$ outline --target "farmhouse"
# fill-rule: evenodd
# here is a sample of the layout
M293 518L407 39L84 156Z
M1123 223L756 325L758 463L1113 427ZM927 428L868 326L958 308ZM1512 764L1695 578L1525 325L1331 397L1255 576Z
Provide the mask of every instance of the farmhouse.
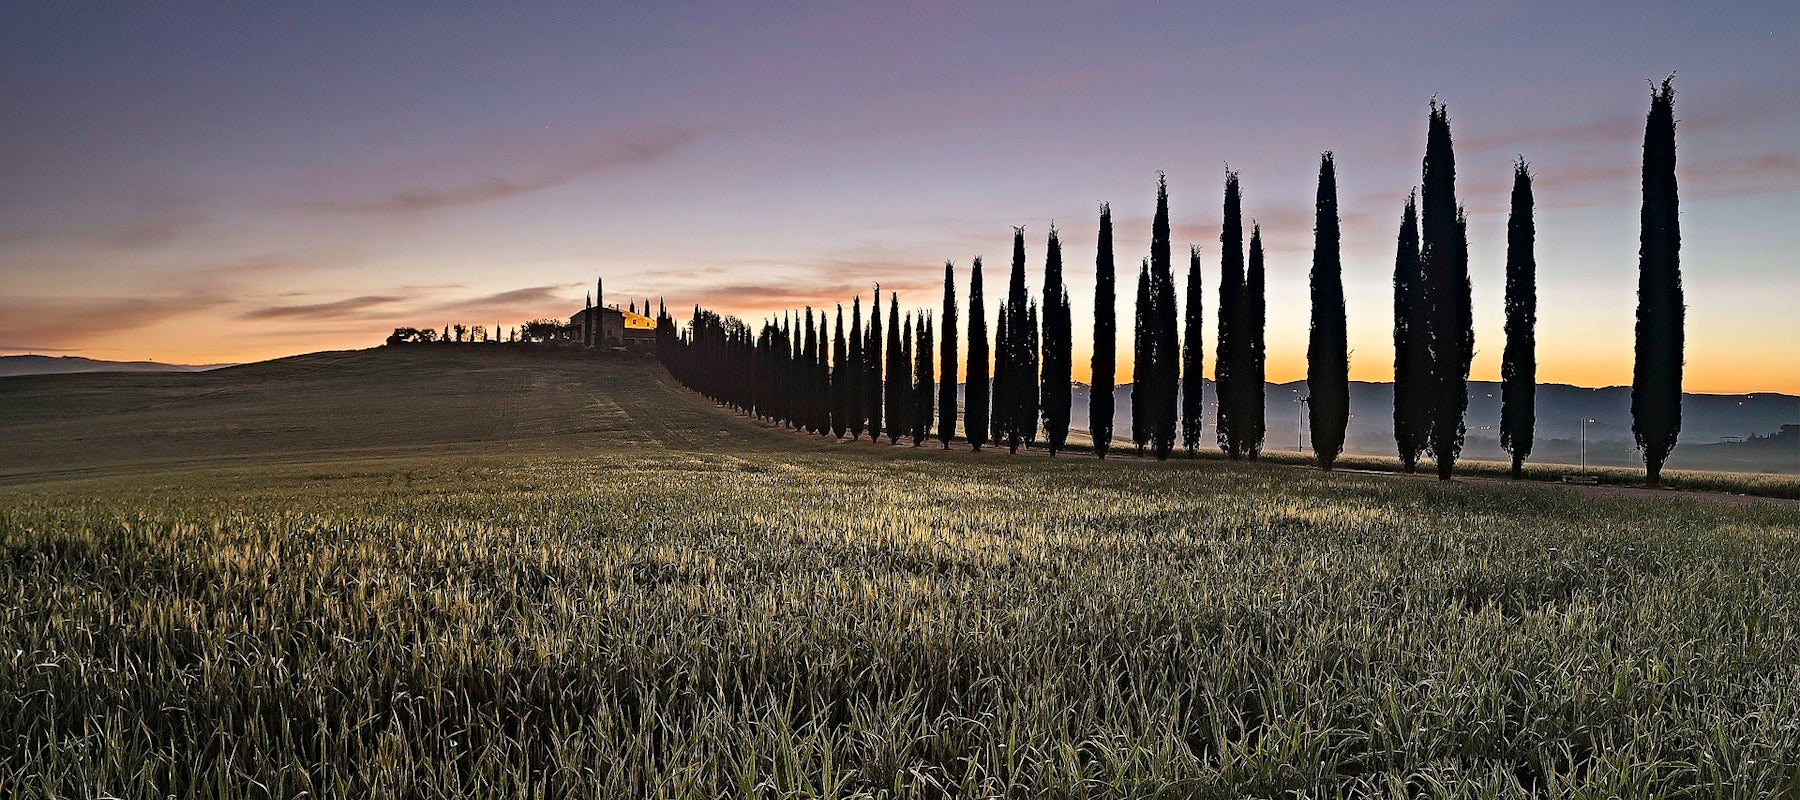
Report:
M569 318L568 338L589 347L650 347L654 344L656 321L645 314L637 313L635 306L630 310L623 310L615 306L605 306L603 300L603 279L597 279L595 292L584 307ZM648 300L643 311L648 311Z

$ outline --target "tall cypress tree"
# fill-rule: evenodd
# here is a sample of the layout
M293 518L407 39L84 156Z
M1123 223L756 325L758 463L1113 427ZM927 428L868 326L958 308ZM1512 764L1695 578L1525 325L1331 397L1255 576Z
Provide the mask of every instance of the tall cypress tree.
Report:
M897 439L911 430L911 421L908 416L912 401L911 395L912 346L912 325L911 314L907 314L903 327L899 322L900 316L897 304L897 294L890 292L891 303L889 321L888 346L887 407L889 416L888 437L891 444L897 444Z
M930 432L933 419L933 395L937 389L933 368L934 322L929 312L923 312L916 332L913 399L913 410L910 415L913 444L916 448L922 445Z
M844 376L845 392L848 410L848 424L854 441L859 439L866 426L867 416L866 396L867 391L866 338L861 321L860 295L853 298L852 320L849 338L848 363L849 373Z
M1029 295L1026 285L1026 257L1023 226L1014 228L1013 258L1008 289L1006 331L1007 345L1005 391L1006 405L996 404L997 413L1005 413L1009 420L1005 440L1011 452L1016 452L1020 444L1033 436L1037 422L1037 386L1036 355L1030 348L1032 337L1028 332Z
M850 414L848 400L846 377L848 373L843 310L840 302L836 310L836 320L832 343L832 363L830 376L831 404L831 432L834 437L841 438L846 431Z
M965 435L975 452L988 442L989 414L989 348L984 307L981 267L983 262L979 256L973 261L970 293L967 376L964 404L964 423Z
M868 340L865 346L865 399L869 429L873 441L878 443L883 431L883 394L884 343L882 337L880 286L876 283L874 300L871 307L869 325L866 335Z
M817 410L820 394L814 384L819 354L817 332L815 328L812 308L808 304L805 308L804 335L801 361L796 367L797 376L796 389L805 430L817 434L821 428Z
M1089 405L1089 428L1097 458L1105 458L1112 440L1114 411L1114 389L1116 377L1116 300L1111 216L1109 203L1101 203L1096 260L1096 287L1094 311L1094 345L1091 361L1092 372Z
M1394 293L1394 383L1393 427L1398 457L1405 472L1416 472L1418 458L1429 442L1430 387L1429 308L1421 266L1416 196L1409 193L1398 236L1393 283Z
M1159 172L1156 211L1153 221L1150 262L1151 267L1150 284L1152 310L1150 360L1154 366L1151 399L1151 443L1155 457L1160 460L1167 458L1176 444L1180 358L1177 310L1173 286L1171 242L1166 176Z
M1310 427L1315 455L1321 468L1330 471L1343 447L1349 415L1347 324L1340 252L1339 218L1333 153L1327 151L1321 156L1315 205L1315 246L1310 279L1312 318L1308 349L1307 402L1311 414Z
M1534 202L1531 176L1528 165L1521 156L1515 164L1508 228L1505 299L1505 344L1502 360L1502 405L1500 425L1500 443L1512 456L1511 477L1516 480L1522 477L1522 467L1533 447L1535 419L1535 337L1536 307Z
M1429 309L1427 316L1431 357L1430 446L1440 480L1450 480L1464 440L1464 415L1467 405L1467 378L1473 353L1472 311L1466 257L1466 225L1455 195L1455 163L1446 106L1432 101L1422 184L1422 240L1421 263Z
M1202 319L1203 301L1200 248L1196 245L1190 245L1190 261L1187 279L1182 371L1181 416L1183 446L1191 459L1196 455L1203 429L1204 415L1204 387L1203 364L1204 357Z
M1012 435L1016 418L1016 402L1013 383L1016 372L1014 365L1015 349L1009 336L1010 314L1007 306L1004 302L999 308L996 320L994 375L992 394L991 435L996 443L1007 445L1010 452L1016 452L1016 445Z
M1140 458L1150 441L1153 423L1150 417L1152 408L1150 382L1154 369L1152 358L1152 321L1154 313L1151 303L1149 261L1146 257L1141 263L1136 290L1134 324L1134 354L1132 372L1132 386L1130 396L1132 416L1132 438L1137 454Z
M958 376L957 353L957 310L952 261L945 261L943 312L945 320L943 324L943 341L940 349L940 356L938 404L937 437L946 450L954 437L957 414L957 390Z
M1245 321L1242 331L1246 340L1243 349L1248 369L1241 387L1242 400L1238 412L1245 439L1244 452L1251 461L1257 458L1263 445L1266 428L1265 408L1266 354L1265 333L1266 317L1264 256L1259 224L1253 223L1241 310Z
M1067 292L1062 273L1061 249L1057 230L1052 223L1048 240L1042 318L1042 373L1040 397L1045 435L1052 457L1065 445L1069 429L1072 398L1072 323Z
M1221 273L1219 286L1218 327L1215 362L1216 432L1221 449L1234 461L1244 456L1239 408L1242 381L1247 379L1239 334L1244 278L1244 258L1241 215L1241 198L1237 172L1227 170L1226 174L1221 241Z
M1684 296L1681 283L1679 209L1672 75L1653 91L1645 128L1640 223L1640 264L1635 336L1635 357L1631 407L1634 439L1644 455L1647 485L1660 488L1662 467L1677 441L1681 425L1681 399L1685 339Z

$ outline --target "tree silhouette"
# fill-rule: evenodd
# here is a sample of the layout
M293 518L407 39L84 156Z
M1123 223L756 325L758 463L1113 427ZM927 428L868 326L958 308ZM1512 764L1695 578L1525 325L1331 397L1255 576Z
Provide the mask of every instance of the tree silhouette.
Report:
M1398 234L1394 276L1394 393L1393 426L1398 457L1405 472L1416 472L1418 458L1428 445L1430 429L1430 366L1428 304L1421 267L1416 196L1409 193Z
M924 312L916 332L913 398L913 410L910 416L913 446L917 447L923 444L931 429L933 409L933 396L936 388L933 370L934 322L929 312Z
M906 419L905 413L910 404L911 374L911 358L906 348L911 341L910 316L903 327L897 304L897 293L890 292L890 309L886 353L885 403L889 418L886 432L891 444L896 444L899 437L910 429L910 421Z
M1505 345L1502 360L1502 404L1500 426L1500 445L1511 454L1511 477L1516 480L1522 477L1522 468L1532 449L1535 423L1535 334L1536 310L1534 197L1528 164L1520 157L1515 164L1510 213L1508 220L1505 301Z
M1042 312L1042 373L1040 394L1044 431L1050 455L1054 456L1065 444L1069 430L1072 398L1072 323L1068 296L1062 273L1061 246L1056 228L1053 223L1049 230Z
M1684 301L1680 270L1680 233L1672 75L1653 91L1644 136L1638 301L1635 334L1635 357L1631 407L1634 439L1643 454L1648 485L1660 488L1662 467L1677 441L1681 425L1681 396L1684 344Z
M797 403L804 429L810 433L818 434L822 428L816 406L822 395L814 384L819 356L818 338L814 323L813 309L808 304L805 308L804 325L804 338L801 358L794 368L796 374L795 389Z
M995 443L1009 446L1009 452L1016 452L1017 446L1013 432L1016 421L1015 374L1014 361L1016 349L1009 335L1011 317L1007 303L1002 303L998 311L996 321L994 372L992 395L991 435Z
M1473 354L1472 308L1466 258L1466 221L1455 195L1455 162L1446 107L1433 99L1422 182L1422 238L1421 265L1429 305L1428 322L1431 359L1430 446L1440 481L1451 479L1464 439L1464 415L1467 405L1467 378Z
M1176 441L1180 360L1178 321L1172 274L1172 260L1166 176L1159 171L1156 210L1153 222L1150 261L1150 286L1152 314L1150 356L1152 385L1150 393L1151 443L1154 455L1158 460L1167 459Z
M1150 418L1152 404L1149 385L1154 368L1152 357L1152 321L1155 313L1151 303L1149 259L1145 258L1141 262L1136 291L1134 321L1134 350L1131 394L1132 437L1137 456L1141 457L1150 441L1153 424Z
M1034 327L1029 321L1030 303L1026 282L1026 258L1023 226L1014 228L1013 254L1007 301L1004 307L1006 312L1004 358L1005 376L1003 380L1005 404L996 403L996 417L1006 416L1005 440L1010 452L1016 452L1020 445L1035 437L1037 421L1037 375Z
M884 355L884 342L882 336L881 307L880 300L881 293L880 285L876 284L870 313L864 365L866 371L865 398L869 431L873 442L878 443L883 431L883 411L884 389L883 381Z
M1310 278L1312 318L1308 349L1307 399L1314 452L1320 467L1327 471L1332 469L1343 447L1349 416L1349 395L1347 325L1340 253L1339 219L1333 154L1328 151L1321 156L1315 205L1315 239L1312 269Z
M1248 367L1243 349L1244 337L1240 332L1243 325L1244 257L1241 215L1241 197L1237 172L1226 170L1221 243L1221 273L1219 285L1218 330L1215 361L1216 433L1221 449L1232 460L1242 459L1245 455L1242 417L1240 413L1242 382L1248 379Z
M957 413L957 390L958 376L957 353L957 310L952 261L945 261L943 309L943 340L940 350L940 375L941 385L938 396L938 413L937 436L944 449L948 449L954 436Z
M828 379L830 395L830 427L832 435L837 438L842 438L847 429L850 414L848 402L848 386L845 377L848 373L843 309L840 302L836 307L836 317L831 350L831 367Z
M1116 300L1111 216L1109 203L1101 203L1096 259L1096 287L1094 311L1094 345L1091 361L1092 380L1089 403L1089 425L1096 456L1104 459L1111 445L1114 411L1114 391L1116 376Z
M867 409L865 396L867 392L866 340L861 320L860 295L853 297L852 320L848 343L848 373L842 376L848 417L848 425L853 441L859 439L866 426L867 418Z
M979 451L988 441L989 415L989 349L983 300L981 258L977 257L973 261L970 293L967 377L964 405L964 421L965 435L974 451Z
M1181 408L1182 444L1190 458L1195 457L1203 430L1204 414L1204 387L1203 364L1204 354L1202 324L1203 301L1200 248L1196 245L1190 245L1190 263L1187 277L1185 319L1183 343Z
M1039 416L1041 412L1039 397L1040 353L1040 319L1036 301L1029 301L1024 328L1024 341L1022 346L1023 366L1017 386L1024 398L1019 407L1019 420L1017 428L1026 446L1036 446Z
M1266 316L1264 256L1259 224L1253 224L1242 302L1240 309L1245 321L1242 331L1247 342L1243 346L1248 372L1241 384L1241 402L1238 412L1240 426L1245 436L1244 453L1251 460L1256 460L1263 446L1266 428L1265 407L1266 362L1265 323Z

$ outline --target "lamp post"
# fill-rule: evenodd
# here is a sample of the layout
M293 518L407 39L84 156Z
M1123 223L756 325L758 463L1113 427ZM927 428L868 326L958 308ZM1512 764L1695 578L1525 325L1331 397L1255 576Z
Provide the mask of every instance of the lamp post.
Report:
M1309 406L1310 397L1297 397L1293 399L1297 406L1297 452L1304 453L1305 413Z
M1586 450L1585 437L1585 431L1587 423L1597 422L1597 419L1582 417L1580 425L1580 474L1586 475L1586 467L1585 454Z

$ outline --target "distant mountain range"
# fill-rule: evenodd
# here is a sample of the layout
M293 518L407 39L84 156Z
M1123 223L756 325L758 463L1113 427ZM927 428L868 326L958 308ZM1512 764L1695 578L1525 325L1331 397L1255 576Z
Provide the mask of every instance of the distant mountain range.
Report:
M139 361L125 362L98 360L74 356L15 355L0 356L0 377L31 375L106 372L197 372L232 366L236 364L218 364L196 365L169 364L151 361Z
M1800 473L1800 432L1783 428L1800 424L1800 396L1761 392L1731 395L1684 393L1681 439L1669 463L1670 468ZM1536 396L1536 427L1532 461L1575 464L1581 457L1581 419L1596 420L1586 426L1587 459L1591 464L1627 466L1642 464L1631 438L1630 386L1584 388L1561 384L1540 384ZM1392 383L1352 381L1350 398L1352 415L1346 437L1345 452L1360 455L1392 455ZM1488 381L1470 381L1465 458L1503 461L1507 455L1499 448L1500 384ZM1300 445L1301 405L1296 399L1308 395L1304 381L1265 385L1266 450L1295 450ZM1130 438L1130 383L1115 389L1114 437ZM1088 428L1089 386L1075 385L1070 427L1084 431ZM1214 384L1207 381L1204 398L1210 413L1203 437L1209 447L1217 440L1211 417ZM1303 443L1310 449L1311 435L1307 433Z

